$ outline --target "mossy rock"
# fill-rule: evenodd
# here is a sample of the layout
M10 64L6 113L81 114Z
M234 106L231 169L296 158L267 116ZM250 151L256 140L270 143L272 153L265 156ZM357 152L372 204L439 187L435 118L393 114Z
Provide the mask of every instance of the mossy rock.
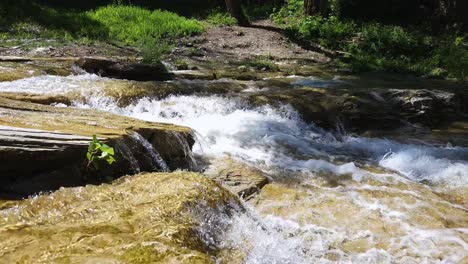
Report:
M43 195L22 201L15 210L5 210L1 212L0 227L0 253L4 262L13 263L21 261L25 263L82 263L86 262L111 263L213 263L219 245L212 242L218 240L231 215L243 209L237 198L212 180L196 173L177 172L175 173L161 173L143 174L121 178L111 184L73 188L65 188L48 195ZM211 220L210 225L206 225L207 218Z

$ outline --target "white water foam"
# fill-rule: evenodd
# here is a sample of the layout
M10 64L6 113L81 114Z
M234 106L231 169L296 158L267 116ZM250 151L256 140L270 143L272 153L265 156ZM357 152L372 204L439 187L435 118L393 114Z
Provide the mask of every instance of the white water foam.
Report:
M304 123L290 106L275 108L268 106L251 109L241 99L216 96L172 96L163 100L143 99L127 107L119 107L116 101L109 97L91 96L86 92L100 85L91 80L83 95L89 97L83 102L74 102L77 107L94 108L151 121L174 123L194 128L202 138L203 146L195 145L194 151L198 154L217 157L226 154L248 160L260 168L279 177L293 173L298 173L313 177L319 172L329 172L339 175L352 175L354 180L376 176L356 166L362 161L370 162L393 170L409 179L415 181L425 180L433 184L448 184L454 186L465 186L468 182L468 149L459 147L440 147L425 145L402 144L391 140L343 136L338 139L317 127ZM329 255L334 254L341 263L438 263L456 263L464 259L468 250L466 242L462 239L468 232L463 228L429 229L418 228L417 224L409 224L405 210L430 205L421 203L411 204L402 203L401 207L393 208L378 197L365 197L359 194L359 190L345 187L334 189L344 195L332 199L350 201L360 208L362 216L375 212L386 221L400 225L405 234L390 237L388 249L372 248L365 252L350 254L336 247L343 241L364 238L372 242L376 235L365 229L355 233L349 232L346 226L329 228L308 224L301 224L293 217L289 219L272 216L260 216L252 212L234 217L225 233L221 248L240 249L246 256L244 263L331 263ZM51 85L42 77L13 82L0 86L0 91L27 92L32 89L37 93L58 93L81 90L90 79L96 78L99 83L108 80L92 75L77 77L54 77ZM36 79L46 83L34 86ZM415 191L414 197L422 200L419 194ZM360 186L369 189L384 187Z
M461 187L468 183L468 148L447 148L431 146L404 144L389 140L354 137L343 137L338 140L319 128L304 123L293 109L287 106L276 108L266 106L250 110L240 99L215 96L173 96L159 101L144 97L136 103L124 108L119 107L115 99L100 94L100 89L105 85L110 85L117 81L91 74L64 77L47 75L0 83L0 92L21 92L45 94L64 94L68 92L77 92L87 99L83 102L75 102L75 106L85 108L94 108L146 120L173 123L192 127L203 137L205 144L204 148L205 154L216 156L227 153L252 162L267 170L285 170L303 172L332 172L338 174L352 174L356 180L362 178L364 172L355 166L353 162L357 159L369 160L383 167L394 170L410 179L417 181L425 181L435 184L448 184ZM340 165L333 164L334 158L350 161ZM201 152L200 147L196 146L194 152Z
M339 175L352 174L355 180L359 180L367 173L356 166L353 160L365 160L396 171L412 180L418 181L425 180L435 184L446 184L461 186L468 184L468 148L456 147L451 148L421 145L404 144L389 140L345 136L338 140L330 134L317 127L304 123L295 110L288 106L276 108L268 106L250 109L240 99L215 96L172 96L162 100L156 100L145 98L130 106L121 109L114 101L104 98L93 98L85 104L77 103L77 107L91 107L145 120L180 124L194 128L203 138L205 143L203 151L196 145L193 151L203 154L217 156L224 154L233 155L249 161L271 173L278 170L297 172L331 172ZM348 161L339 165L333 162L334 158Z
M84 93L90 90L96 90L96 86L97 82L111 82L113 79L103 78L93 74L85 74L81 75L72 75L64 77L60 76L47 75L28 78L7 82L0 82L0 91L5 92L23 93L42 94L47 94L58 95L73 91L74 92L80 92Z
M366 230L355 233L346 232L346 227L338 228L327 228L310 224L302 224L271 215L262 216L250 211L248 213L237 216L230 220L231 227L226 231L221 247L233 250L240 250L246 254L243 264L285 263L296 264L319 263L433 263L459 263L467 256L468 244L460 237L467 233L468 229L446 229L426 230L410 227L406 230L407 234L400 237L390 238L388 250L372 247L361 253L350 253L337 246L345 241L364 240L372 244L374 239L378 239L378 235ZM337 261L329 260L332 254Z

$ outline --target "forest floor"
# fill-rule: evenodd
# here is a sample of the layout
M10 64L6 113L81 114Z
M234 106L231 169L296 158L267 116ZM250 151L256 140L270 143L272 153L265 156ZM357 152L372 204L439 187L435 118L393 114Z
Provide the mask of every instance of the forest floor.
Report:
M250 27L229 26L221 27L211 27L201 36L196 39L206 40L200 44L200 48L205 51L210 56L233 56L239 59L247 59L253 56L257 56L280 59L303 59L318 62L326 62L330 60L323 54L319 52L310 50L290 41L284 34L284 32L269 19L254 21Z
M268 19L254 21L250 27L228 26L210 26L202 35L180 39L169 56L173 60L182 59L186 57L204 57L208 60L233 60L240 61L247 60L257 57L262 57L271 60L305 60L320 63L327 63L330 59L321 52L308 49L290 41L284 34L281 29ZM117 58L121 60L132 60L141 58L141 51L135 48L108 43L81 43L73 41L63 42L52 40L44 40L38 39L34 41L15 42L11 45L0 47L0 56L37 57L106 57Z

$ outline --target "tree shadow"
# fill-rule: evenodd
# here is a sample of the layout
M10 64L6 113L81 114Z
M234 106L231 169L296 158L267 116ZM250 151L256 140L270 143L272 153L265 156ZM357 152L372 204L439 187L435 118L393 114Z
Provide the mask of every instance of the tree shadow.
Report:
M294 36L290 34L289 35L287 30L278 27L267 25L256 24L252 24L246 27L251 28L253 28L260 29L273 32L278 33L288 38L288 40L299 46L304 49L307 50L315 52L320 53L330 58L334 58L339 57L337 53L331 50L325 48L315 43L309 41L305 41L292 37Z
M47 31L57 34L69 35L73 37L86 37L92 39L97 39L103 40L108 39L109 29L99 22L93 19L84 12L68 9L58 9L23 0L17 1L5 0L0 3L0 32L19 33L28 33L40 37L43 33L37 26L41 27Z

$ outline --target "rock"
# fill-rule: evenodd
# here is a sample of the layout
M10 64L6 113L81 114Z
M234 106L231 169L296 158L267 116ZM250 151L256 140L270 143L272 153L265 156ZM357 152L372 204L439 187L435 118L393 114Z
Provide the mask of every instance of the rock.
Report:
M468 92L461 90L446 91L438 90L410 89L358 89L354 91L345 89L303 87L291 90L285 90L261 92L250 95L248 100L255 105L289 103L299 112L305 121L314 123L326 129L336 129L337 125L344 125L348 131L361 133L370 130L379 130L394 129L402 127L409 123L418 123L430 128L441 127L452 122L466 119L466 114L468 110Z
M245 72L249 69L244 65L242 65L237 68L240 72Z
M175 66L176 70L189 70L189 66L188 66L187 62L183 61L178 61Z
M38 76L46 74L55 75L66 76L70 75L72 71L71 67L74 62L68 61L66 59L54 60L48 59L28 61L25 64L24 62L29 59L25 58L23 62L22 61L15 61L14 59L2 61L2 58L0 58L0 82L7 81L11 81ZM23 58L18 58L18 59L23 59Z
M184 127L147 122L98 111L65 107L55 107L13 100L0 97L0 155L2 162L0 169L0 196L9 194L23 196L40 191L57 189L63 186L75 186L90 183L100 183L107 177L115 178L127 174L133 174L142 171L155 171L165 169L153 158L150 148L157 152L166 163L169 170L182 169L194 169L195 165L192 158L191 147L194 142L191 129ZM93 134L98 136L100 140L115 148L117 163L110 166L104 164L98 172L86 169L86 154L89 143Z
M243 210L237 198L213 181L197 173L177 172L175 173L161 173L143 174L122 178L110 184L72 188L64 188L52 193L24 200L13 210L7 209L14 204L2 204L3 208L0 212L0 254L4 263L191 263L212 263L219 245L222 233L227 227L231 215Z
M205 172L206 175L218 182L224 187L242 198L247 199L262 189L265 185L269 183L269 179L267 175L260 170L246 163L228 158L223 159L219 159L213 162Z
M238 81L221 80L217 82L199 81L175 80L170 82L147 82L123 81L115 80L109 85L85 87L79 91L73 90L59 95L51 94L37 94L9 92L0 92L0 97L23 101L45 104L49 105L55 103L61 103L68 105L75 101L86 103L95 98L90 96L91 92L97 92L98 88L101 94L116 99L120 107L125 107L139 99L146 97L161 99L171 95L189 95L198 93L209 94L225 94L239 92L248 88L248 84L244 82Z
M173 75L169 73L162 63L156 65L131 62L118 62L107 59L95 58L81 58L75 63L81 68L90 73L98 74L104 77L142 81L168 80L173 78Z
M32 59L27 57L9 56L0 56L0 61L5 62L28 62L32 61ZM17 46L19 47L12 47L12 49L18 49L21 47Z
M461 113L467 112L468 96L461 93L458 94L450 91L432 90L405 90L391 89L383 93L384 98L397 104L403 115L410 121L419 122L433 126L436 126L444 121L443 118L451 118L455 117Z

